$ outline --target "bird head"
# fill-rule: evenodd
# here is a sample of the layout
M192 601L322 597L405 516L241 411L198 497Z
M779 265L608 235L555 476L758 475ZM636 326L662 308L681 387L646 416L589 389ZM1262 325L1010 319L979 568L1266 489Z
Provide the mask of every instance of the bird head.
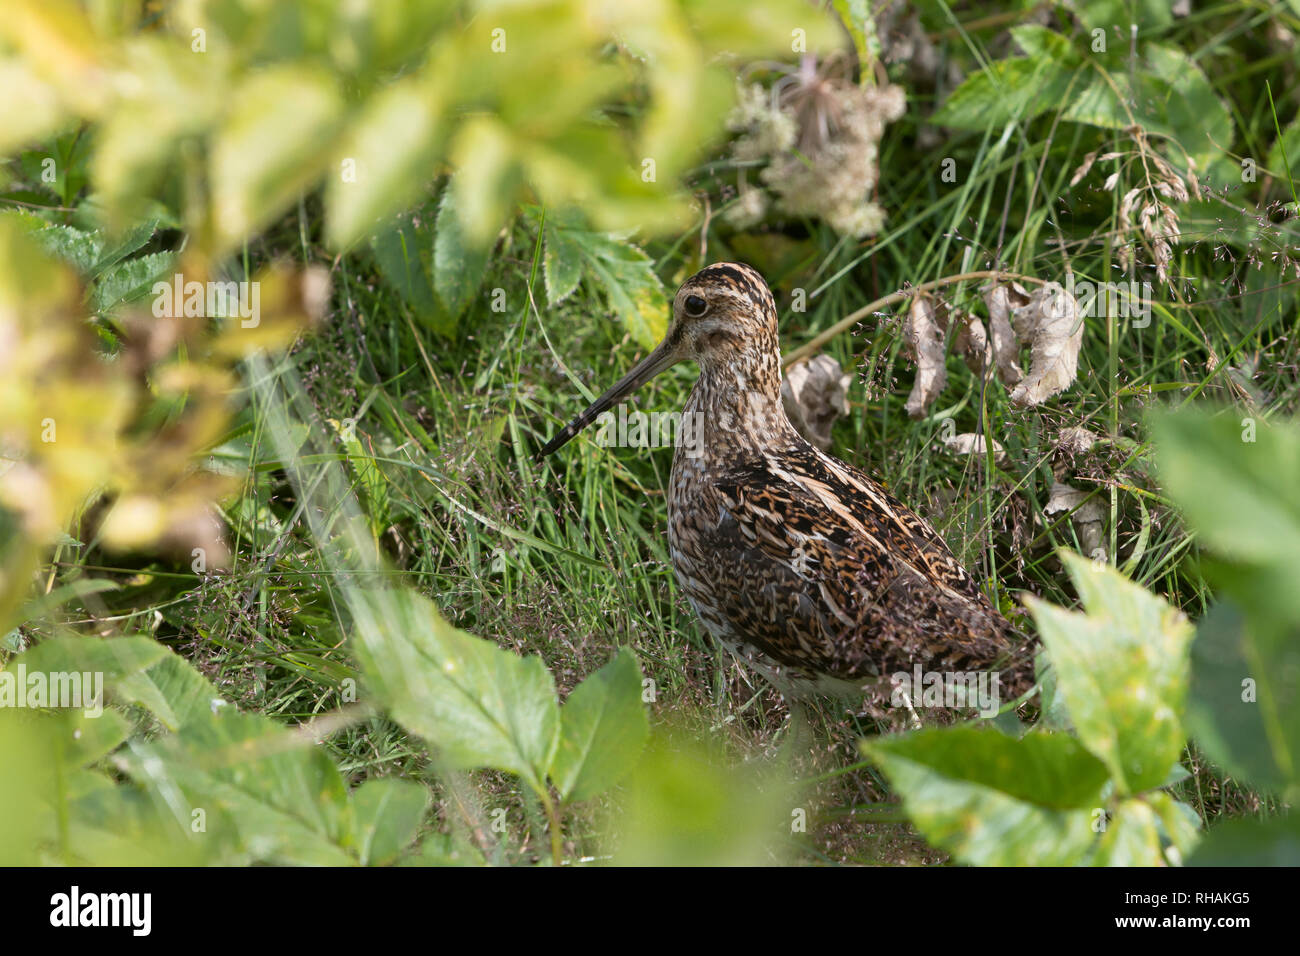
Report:
M557 451L590 423L660 373L682 361L694 360L705 375L737 376L727 384L738 388L749 377L752 387L770 387L773 381L779 392L779 350L775 301L766 282L757 271L741 263L714 263L687 279L674 296L672 318L666 335L656 348L540 449L539 458Z

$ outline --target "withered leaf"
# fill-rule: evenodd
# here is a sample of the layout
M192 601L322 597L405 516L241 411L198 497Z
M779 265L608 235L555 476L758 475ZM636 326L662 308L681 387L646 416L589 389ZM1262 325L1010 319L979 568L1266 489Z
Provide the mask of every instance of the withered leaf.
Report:
M917 295L912 298L904 328L904 336L917 366L915 381L905 406L910 418L917 419L923 417L946 385L946 371L945 362L948 316L947 307L943 302L924 295Z
M820 354L811 359L798 363L787 370L781 389L782 400L788 417L802 436L822 450L828 449L831 442L831 428L836 419L848 414L847 392L852 376L844 372L838 362L829 355Z
M1009 395L1011 403L1024 406L1035 406L1068 387L1076 379L1078 358L1083 336L1083 324L1077 300L1058 283L1049 282L1035 291L1026 305L1014 311L1012 323L1016 335L1031 344L1030 371Z
M1015 386L1025 377L1017 362L1019 345L1009 319L1012 292L1005 283L995 283L984 290L984 298L989 314L989 324L991 354L1001 380L1009 387Z

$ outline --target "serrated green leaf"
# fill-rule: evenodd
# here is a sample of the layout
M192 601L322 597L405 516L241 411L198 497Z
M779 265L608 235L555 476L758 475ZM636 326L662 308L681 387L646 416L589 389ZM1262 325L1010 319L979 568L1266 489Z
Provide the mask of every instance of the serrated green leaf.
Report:
M85 231L64 225L51 225L37 231L32 235L47 251L73 266L79 272L84 275L90 275L99 259L102 251L102 237L99 233Z
M1025 598L1054 666L1059 691L1081 742L1107 765L1121 794L1131 794L1159 786L1181 754L1186 737L1180 721L1186 698L1189 670L1188 651L1192 630L1183 615L1109 566L1102 566L1067 551L1060 554L1082 599L1087 613L1071 612L1031 597Z
M370 244L372 254L383 278L399 295L419 321L441 336L455 333L456 324L435 293L432 280L433 258L432 238L423 220L418 223L410 217L398 217L394 225L372 237Z
M667 296L648 256L620 235L587 229L577 214L569 210L547 211L544 232L545 251L543 263L549 303L555 305L571 294L583 277L602 293L610 309L615 312L640 346L652 349L666 333L669 317ZM534 208L527 211L534 224L540 221L541 211Z
M582 801L597 795L615 784L636 765L649 734L649 723L641 698L641 669L634 654L625 647L606 665L583 681L569 696L561 712L561 734L549 774L563 800Z
M117 240L107 244L94 266L96 272L100 272L126 258L148 244L158 226L158 221L154 219L148 219L130 226Z
M225 707L209 719L192 721L179 732L145 743L137 741L119 763L133 780L158 792L187 824L200 811L208 840L221 844L240 861L304 865L352 865L350 808L343 778L326 753L304 738L260 715L243 714Z
M98 313L106 313L119 305L140 299L148 295L155 282L170 277L173 272L175 261L175 253L161 252L123 261L106 269L94 282L90 295L91 306Z
M548 303L552 308L559 304L576 290L582 278L584 259L581 245L570 230L559 228L549 215L545 224L543 269Z
M1222 155L1233 135L1231 115L1197 63L1176 47L1147 44L1142 48L1140 68L1134 73L1116 68L1102 75L1105 66L1099 64L1077 88L1063 114L1064 119L1116 130L1126 129L1136 122L1150 132L1171 137L1179 143L1203 174Z
M636 256L627 258L600 257L589 259L590 269L602 286L610 305L623 322L637 343L645 349L652 349L666 334L668 322L668 305L666 295L646 256L635 249Z

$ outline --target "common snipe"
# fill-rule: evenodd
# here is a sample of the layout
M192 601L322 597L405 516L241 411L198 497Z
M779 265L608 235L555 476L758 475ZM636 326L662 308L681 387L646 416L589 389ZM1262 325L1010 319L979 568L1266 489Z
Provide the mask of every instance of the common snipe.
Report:
M672 465L668 503L670 547L676 578L708 630L723 644L788 693L884 690L884 677L919 666L928 673L999 671L1002 699L1020 694L1032 684L1031 648L992 605L931 526L864 473L820 451L797 433L783 409L776 304L763 277L747 265L719 262L690 277L676 293L670 330L656 349L544 446L541 456L555 452L600 415L657 374L679 362L693 359L701 370L682 417L699 425L692 448L678 441Z

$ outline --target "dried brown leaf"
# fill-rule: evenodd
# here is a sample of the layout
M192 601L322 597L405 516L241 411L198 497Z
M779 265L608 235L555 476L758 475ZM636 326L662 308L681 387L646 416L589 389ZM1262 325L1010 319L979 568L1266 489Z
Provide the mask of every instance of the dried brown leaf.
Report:
M1076 379L1078 355L1082 343L1083 325L1077 300L1058 283L1050 282L1036 290L1029 303L1014 311L1012 325L1018 337L1031 343L1030 371L1010 394L1012 404L1027 406L1037 405L1068 387Z
M1009 387L1016 386L1025 376L1017 363L1019 346L1009 319L1011 293L1006 284L996 283L984 290L984 300L989 313L990 348L992 357L1002 381Z
M844 372L836 359L824 354L820 354L807 361L800 362L788 369L781 390L783 404L792 424L810 442L823 450L830 448L832 423L849 412L847 392L852 376Z
M980 319L968 312L963 311L955 314L952 320L958 329L955 340L955 348L962 357L971 371L981 376L992 361L992 351L987 332L984 325Z
M904 336L917 366L915 381L906 403L906 410L912 419L922 418L946 385L946 369L945 365L946 345L945 337L948 321L947 308L942 301L923 295L913 296L904 328Z
M975 433L961 433L942 438L943 444L951 450L959 454L983 456L986 452L985 436ZM996 440L992 440L992 444L995 460L1000 462L1006 459L1005 448Z
M1071 520L1075 527L1083 553L1092 556L1100 547L1106 512L1101 500L1095 496L1090 497L1089 493L1060 482L1054 482L1047 502L1043 507L1044 514L1051 515L1063 512L1071 512Z

